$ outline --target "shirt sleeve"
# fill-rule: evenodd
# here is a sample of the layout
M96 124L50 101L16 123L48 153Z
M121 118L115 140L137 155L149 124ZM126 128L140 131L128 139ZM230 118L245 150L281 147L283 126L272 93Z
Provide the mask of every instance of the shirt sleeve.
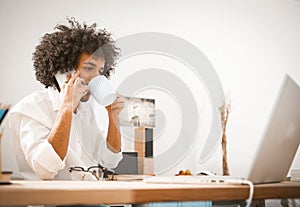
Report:
M63 169L65 165L65 160L61 160L57 153L55 151L51 144L48 142L47 138L51 130L36 120L26 116L22 116L20 119L20 143L27 162L34 172L42 179L53 179L59 170Z
M113 168L117 167L118 163L122 160L123 156L122 157L122 152L115 153L108 149L106 141L102 138L99 139L101 140L100 142L98 160L99 160L101 165L107 168Z

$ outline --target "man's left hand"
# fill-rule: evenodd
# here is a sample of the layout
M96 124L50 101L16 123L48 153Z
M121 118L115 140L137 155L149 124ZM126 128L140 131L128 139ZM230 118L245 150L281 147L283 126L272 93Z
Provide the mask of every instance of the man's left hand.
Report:
M118 117L120 113L123 109L125 106L125 100L123 96L117 93L117 97L115 101L110 105L108 106L106 106L106 108L109 114L111 114L114 118L118 118Z

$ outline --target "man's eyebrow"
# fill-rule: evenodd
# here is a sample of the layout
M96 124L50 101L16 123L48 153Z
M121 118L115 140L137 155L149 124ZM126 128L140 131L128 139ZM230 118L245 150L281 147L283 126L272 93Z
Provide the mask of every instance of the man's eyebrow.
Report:
M95 66L97 65L91 62L84 62L83 64L86 65L90 65Z

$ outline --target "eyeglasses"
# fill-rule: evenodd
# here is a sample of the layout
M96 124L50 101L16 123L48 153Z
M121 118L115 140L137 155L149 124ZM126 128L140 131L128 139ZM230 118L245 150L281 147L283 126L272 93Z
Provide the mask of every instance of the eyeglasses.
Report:
M72 173L72 171L83 172L88 172L95 176L97 180L101 180L103 179L108 180L111 174L112 175L116 175L116 173L111 170L108 170L108 169L104 167L99 164L97 165L99 166L91 166L86 169L82 168L84 167L77 166L71 167L69 168L69 172Z

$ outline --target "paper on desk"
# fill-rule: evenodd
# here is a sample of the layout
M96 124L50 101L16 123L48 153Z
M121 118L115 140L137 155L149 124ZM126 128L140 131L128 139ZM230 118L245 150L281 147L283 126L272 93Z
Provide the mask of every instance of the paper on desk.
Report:
M108 175L108 180L119 181L133 181L144 180L142 179L146 176L145 175L129 174L123 174L117 175L119 174L115 174L113 175Z

